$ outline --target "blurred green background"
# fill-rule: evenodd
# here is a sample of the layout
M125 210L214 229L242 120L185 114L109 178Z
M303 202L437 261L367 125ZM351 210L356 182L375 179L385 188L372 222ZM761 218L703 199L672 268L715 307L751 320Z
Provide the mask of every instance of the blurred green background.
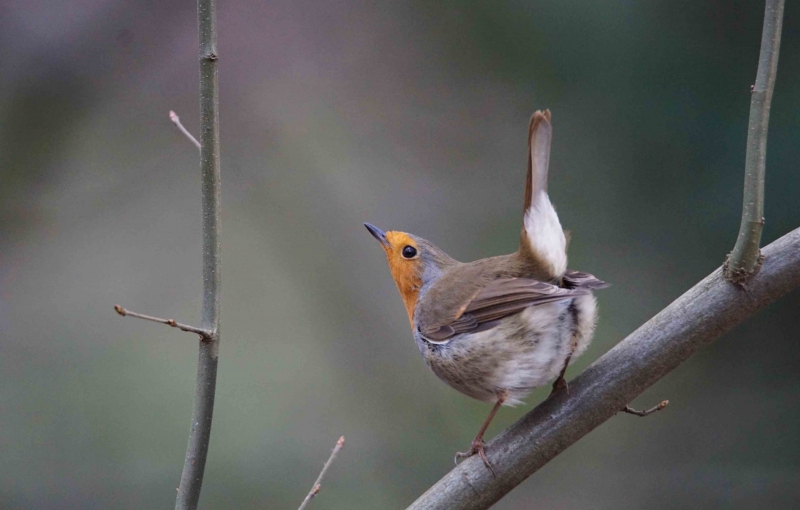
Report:
M423 235L462 261L509 252L517 247L524 179L527 120L534 109L551 108L555 128L550 190L564 226L573 232L569 264L614 284L598 295L602 314L594 343L567 375L574 376L723 261L738 232L750 86L755 78L764 6L758 1L337 2L222 2L219 7L223 199L223 335L214 428L201 505L205 508L297 508L340 434L348 440L313 506L320 509L403 508L452 467L452 454L466 448L489 409L440 383L422 362L382 253L361 222ZM191 412L197 348L194 336L113 313L112 304L192 323L199 322L201 277L200 190L197 152L168 121L168 110L176 110L192 133L198 133L196 13L194 3L91 0L57 3L36 0L3 4L0 20L0 180L0 508L171 508L182 466ZM800 348L799 294L794 292L690 360L634 402L639 408L670 398L669 409L645 420L618 415L561 455L495 506L500 509L558 508L788 508L800 501ZM769 136L764 244L800 225L800 6L788 2ZM542 388L522 407L501 410L488 436L511 424L548 393Z

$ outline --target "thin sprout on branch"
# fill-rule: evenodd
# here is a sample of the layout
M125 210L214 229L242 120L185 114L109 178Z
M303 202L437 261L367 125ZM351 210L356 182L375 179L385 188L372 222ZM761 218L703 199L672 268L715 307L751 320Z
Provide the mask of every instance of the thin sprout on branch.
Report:
M172 327L177 328L183 331L199 334L203 340L211 340L212 332L192 326L179 323L172 319L165 319L138 313L126 309L118 305L114 305L114 308L117 313L122 316L129 316L168 325Z
M324 465L313 486L297 510L304 510L308 504L319 492L321 488L321 483L327 471L333 462L336 456L343 446L345 441L344 436L341 436L337 442L330 456Z
M201 145L193 135L185 128L181 122L179 117L172 109L169 113L170 119L185 136L199 149L201 149Z
M623 412L641 417L645 417L653 413L661 410L665 408L669 404L669 400L664 400L656 406L646 410L636 410L627 405L625 407L622 411Z

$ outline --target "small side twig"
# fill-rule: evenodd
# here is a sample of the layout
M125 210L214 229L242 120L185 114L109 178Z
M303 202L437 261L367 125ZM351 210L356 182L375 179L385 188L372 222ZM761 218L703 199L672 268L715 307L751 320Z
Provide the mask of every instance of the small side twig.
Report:
M179 323L172 319L165 319L138 313L126 309L118 305L114 305L114 308L117 313L122 316L129 316L168 325L180 329L180 330L197 334L204 340L210 340L212 336L212 332L200 328Z
M649 409L640 411L634 409L627 405L621 411L626 413L642 417L645 417L653 413L661 410L665 408L669 404L669 400L665 400L656 406Z
M178 116L173 110L169 112L170 119L185 136L200 150L201 146L200 142L183 126Z
M312 488L307 495L298 509L299 510L304 510L310 500L314 498L321 489L321 483L323 478L336 456L343 446L345 439L342 435L337 442L329 458L324 465Z

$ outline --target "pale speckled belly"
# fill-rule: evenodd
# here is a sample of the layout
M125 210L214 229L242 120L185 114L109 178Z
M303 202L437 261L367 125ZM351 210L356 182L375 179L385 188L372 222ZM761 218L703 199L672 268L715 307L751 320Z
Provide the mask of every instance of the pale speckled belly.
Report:
M517 405L533 388L544 385L558 377L566 359L574 349L573 360L583 352L590 342L596 320L596 304L593 296L587 295L559 302L533 306L515 315L502 319L498 325L485 331L457 335L445 343L435 344L418 338L417 342L424 359L438 377L460 392L483 401L496 401L498 395L506 394L506 405Z

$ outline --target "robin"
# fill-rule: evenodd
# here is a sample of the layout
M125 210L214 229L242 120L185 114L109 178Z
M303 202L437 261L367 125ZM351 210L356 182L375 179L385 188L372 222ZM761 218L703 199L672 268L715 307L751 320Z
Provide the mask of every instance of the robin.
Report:
M590 343L597 318L597 306L591 291L609 286L590 274L567 269L567 238L547 193L548 170L552 132L550 111L533 113L529 126L528 165L520 246L517 252L466 263L458 262L430 242L415 235L397 231L385 232L369 223L364 225L381 244L386 254L390 270L405 305L416 343L427 364L439 378L464 395L495 404L467 452L457 452L454 461L478 454L488 468L494 472L484 450L483 435L501 405L516 405L534 389L555 380L552 392L567 387L564 377L568 365L584 352Z

